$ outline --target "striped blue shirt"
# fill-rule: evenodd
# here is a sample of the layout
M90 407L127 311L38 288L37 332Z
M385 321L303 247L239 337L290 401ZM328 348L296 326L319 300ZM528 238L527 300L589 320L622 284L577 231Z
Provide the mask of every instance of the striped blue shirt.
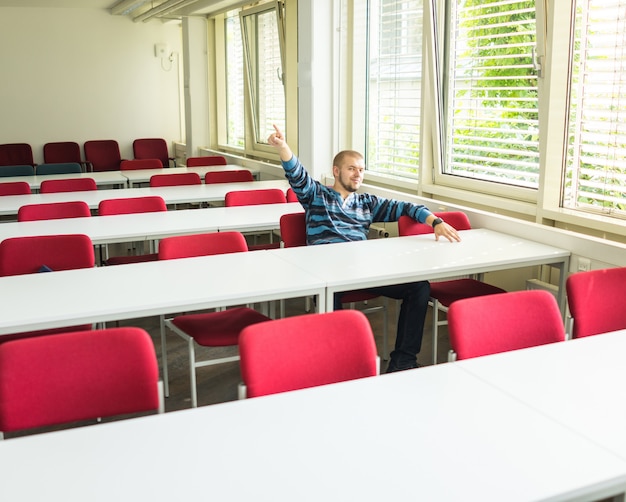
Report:
M401 215L406 215L422 223L431 213L425 206L412 203L379 197L370 194L352 193L344 200L340 194L332 188L323 185L311 177L295 155L288 162L282 162L286 177L306 212L306 229L308 245L364 240L368 237L369 229L372 222L396 222Z

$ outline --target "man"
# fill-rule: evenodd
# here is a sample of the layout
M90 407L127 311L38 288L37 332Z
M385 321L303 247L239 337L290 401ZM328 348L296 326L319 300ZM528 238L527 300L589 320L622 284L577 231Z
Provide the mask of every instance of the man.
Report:
M371 222L393 222L403 215L407 215L416 220L433 226L436 240L443 236L452 242L461 240L458 233L440 218L436 218L425 206L416 204L357 193L363 181L365 166L363 156L355 151L343 151L337 154L333 162L333 175L335 180L331 189L312 179L291 150L278 127L274 126L275 132L269 136L268 143L278 151L286 177L306 212L306 224L307 244L312 245L363 240L367 239ZM395 347L391 354L387 372L399 371L418 367L416 357L420 350L430 290L428 281L426 281L367 289L373 293L402 300L398 323ZM335 299L335 309L342 308L338 294Z

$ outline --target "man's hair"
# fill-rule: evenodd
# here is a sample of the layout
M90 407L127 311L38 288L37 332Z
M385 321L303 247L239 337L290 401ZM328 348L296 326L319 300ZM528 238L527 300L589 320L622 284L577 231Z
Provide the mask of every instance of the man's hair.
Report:
M359 159L363 159L363 155L357 151L351 150L344 150L338 153L337 153L333 160L333 166L341 167L346 161L346 157L350 157Z

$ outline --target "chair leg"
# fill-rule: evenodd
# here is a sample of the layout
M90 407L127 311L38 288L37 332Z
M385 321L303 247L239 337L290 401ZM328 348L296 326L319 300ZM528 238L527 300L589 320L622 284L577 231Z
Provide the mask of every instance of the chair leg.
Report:
M164 393L165 397L169 397L169 387L168 366L167 357L166 336L164 318L162 314L159 319L160 321L161 351L162 359L162 367L163 379Z
M197 408L197 398L196 377L195 354L194 344L194 340L190 338L188 341L189 363L190 378L191 396L191 404L192 408Z
M438 346L438 322L439 303L436 299L432 299L432 350L433 364L437 364Z

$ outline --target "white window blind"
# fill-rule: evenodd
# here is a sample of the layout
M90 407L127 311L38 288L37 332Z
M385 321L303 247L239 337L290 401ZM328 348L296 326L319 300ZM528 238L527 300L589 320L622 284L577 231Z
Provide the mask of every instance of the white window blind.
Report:
M537 188L539 172L537 75L533 63L533 52L536 42L535 0L448 0L447 72L445 100L445 152L444 173L523 187Z
M626 0L577 0L575 16L568 136L568 144L563 203L564 207L610 214L626 218Z
M226 88L227 138L227 145L237 148L245 148L245 119L244 80L243 46L238 11L230 11L225 18L225 38L226 56L225 60L226 70Z
M369 27L368 104L367 165L369 170L408 177L417 177L419 164L420 125L422 72L422 38L423 0L370 0L369 11Z

